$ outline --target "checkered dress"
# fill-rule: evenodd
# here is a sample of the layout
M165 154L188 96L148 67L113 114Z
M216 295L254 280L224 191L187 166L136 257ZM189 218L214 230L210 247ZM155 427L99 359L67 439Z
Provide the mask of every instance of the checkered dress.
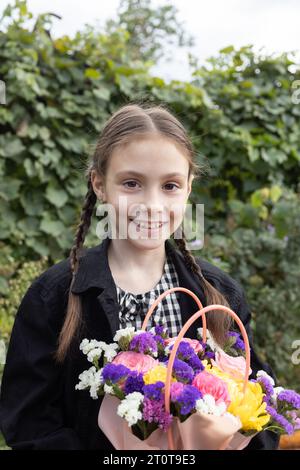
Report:
M137 329L141 328L144 319L149 309L158 296L168 289L179 286L177 273L171 258L167 256L162 277L153 289L143 294L133 294L124 290L117 286L117 296L120 307L119 318L120 329L132 326ZM177 336L182 327L182 323L180 307L178 300L180 292L173 292L165 297L158 305L152 314L148 323L147 330L157 324L162 324L167 326L170 337Z

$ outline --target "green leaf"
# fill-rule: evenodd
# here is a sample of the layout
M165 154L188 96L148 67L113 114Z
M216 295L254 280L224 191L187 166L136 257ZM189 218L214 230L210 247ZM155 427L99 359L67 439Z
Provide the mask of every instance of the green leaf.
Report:
M20 139L16 137L11 137L7 143L5 145L4 155L9 158L21 153L22 152L25 150L25 147Z
M93 95L105 101L107 101L110 99L111 93L109 89L104 87L97 89L93 89L92 94L93 92Z
M95 79L97 79L101 77L101 73L97 70L92 68L87 68L84 73L85 77Z
M234 51L235 50L233 45L231 45L226 47L222 49L221 48L219 52L222 54L228 54Z
M43 219L40 225L40 230L52 236L52 237L56 237L62 234L66 229L64 225L61 221L52 221L47 219Z
M67 194L64 190L60 189L58 189L50 185L49 185L46 190L46 199L54 205L55 207L60 208L64 206L68 199L68 195Z
M6 178L6 180L4 181L0 181L0 195L4 200L9 201L15 199L19 194L19 189L22 183L18 180L11 178Z
M282 190L280 186L272 186L270 190L270 198L274 204L275 203L276 203L281 196L282 194Z

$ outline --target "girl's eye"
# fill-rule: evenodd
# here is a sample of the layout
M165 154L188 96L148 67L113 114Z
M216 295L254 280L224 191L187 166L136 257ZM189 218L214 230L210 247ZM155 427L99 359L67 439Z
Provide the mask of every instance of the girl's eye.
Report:
M168 183L164 186L172 186L178 189L178 186L173 183Z
M137 184L136 181L133 181L132 180L125 182L124 185L130 184L128 185L133 184L133 185ZM133 188L134 190L135 186L129 186L129 188Z
M130 185L125 187L129 188L134 189L137 187L134 185L139 184L136 181L132 180L122 183L125 185ZM170 189L170 186L178 189L179 188L176 184L172 183L168 183L164 185L166 186L164 187L169 187L168 192L173 191L173 188Z

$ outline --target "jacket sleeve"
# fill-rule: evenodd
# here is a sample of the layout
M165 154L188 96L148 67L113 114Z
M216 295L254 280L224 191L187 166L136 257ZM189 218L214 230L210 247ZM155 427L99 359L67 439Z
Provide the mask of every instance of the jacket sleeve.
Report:
M252 372L251 377L256 375L258 370L263 370L267 372L276 381L275 375L271 367L266 363L262 362L255 351L253 344L253 336L252 331L250 326L251 318L251 312L245 296L244 290L240 287L240 301L238 306L235 311L239 316L243 322L248 335L250 345L251 353L251 366ZM270 431L262 431L252 438L249 444L244 450L274 450L278 448L279 444L279 436L274 433Z
M55 294L50 296L40 281L36 280L29 288L22 300L17 312L8 348L1 387L0 404L0 428L5 438L7 445L14 450L25 449L33 450L50 449L83 449L82 444L74 429L64 425L61 399L62 393L62 371L52 357L56 347L59 323L57 317L62 316L61 299Z

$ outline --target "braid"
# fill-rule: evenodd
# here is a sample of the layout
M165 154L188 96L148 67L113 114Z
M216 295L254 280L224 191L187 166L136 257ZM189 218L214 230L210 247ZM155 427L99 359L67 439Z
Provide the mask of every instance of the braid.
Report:
M77 228L73 246L72 247L70 253L70 260L71 268L73 275L77 272L78 266L79 256L79 252L82 247L84 243L85 238L91 223L91 219L94 207L96 203L97 199L96 195L93 189L90 177L89 176L88 183L88 189L85 198L81 213L80 220L79 224Z
M62 362L65 357L74 335L79 333L79 329L82 324L82 309L80 297L71 292L75 279L76 273L78 269L79 259L79 253L83 246L86 235L91 224L91 220L94 206L95 206L97 199L92 186L90 175L89 174L88 184L88 188L82 210L73 245L70 252L70 261L72 276L69 292L67 311L63 326L60 332L58 343L58 348L55 353L55 357L58 362Z
M176 244L183 255L187 268L198 276L200 282L203 288L207 305L216 304L220 304L229 307L228 303L224 296L205 278L200 267L191 252L188 248L183 230L182 231L182 238L173 238ZM230 327L231 319L228 315L221 315L219 311L212 311L207 314L207 323L209 329L217 343L222 346L226 339L226 334Z

